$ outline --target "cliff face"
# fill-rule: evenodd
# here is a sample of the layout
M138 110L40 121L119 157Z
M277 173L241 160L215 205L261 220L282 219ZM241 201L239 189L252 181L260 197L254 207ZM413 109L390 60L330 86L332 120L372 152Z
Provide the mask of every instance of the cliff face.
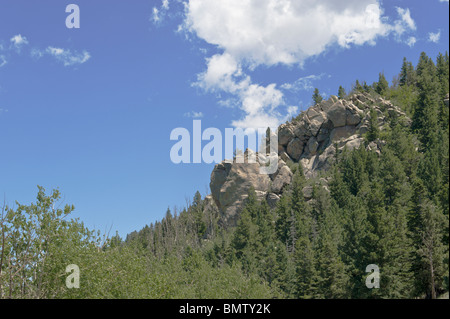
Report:
M301 163L305 174L306 178L312 178L317 176L319 172L330 168L335 158L336 146L340 151L345 147L349 150L360 147L364 141L363 134L369 131L370 110L374 109L378 115L378 125L382 131L388 117L398 117L410 124L410 121L402 111L390 102L380 98L374 99L369 94L356 94L345 100L339 99L335 96L310 108L293 121L280 126L278 130L279 153L278 171L272 175L264 175L259 173L259 164L236 163L236 159L226 160L215 166L211 176L210 186L213 199L220 211L225 225L235 225L250 187L254 188L259 198L266 198L272 207L276 205L285 187L291 183L293 174L286 163ZM366 147L379 153L379 145L372 143ZM309 199L311 195L311 188L304 188L305 199ZM247 150L243 156L246 158L253 151Z

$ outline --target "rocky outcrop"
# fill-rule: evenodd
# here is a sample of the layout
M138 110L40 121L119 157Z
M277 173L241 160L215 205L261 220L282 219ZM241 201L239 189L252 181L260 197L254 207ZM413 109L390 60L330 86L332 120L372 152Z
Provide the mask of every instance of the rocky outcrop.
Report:
M301 162L307 178L315 176L318 171L328 169L334 159L336 144L340 150L345 147L350 150L359 147L363 142L363 135L369 130L370 109L374 108L377 112L380 128L384 125L387 117L402 117L406 123L410 121L402 111L390 102L380 98L374 99L369 94L354 94L349 100L340 100L335 96L312 107L302 114L298 120L279 126L279 136L284 136L279 141L280 156L286 161L290 159L294 162Z
M270 175L259 174L260 163L239 163L235 160L227 160L215 166L211 176L211 181L210 185L213 198L222 215L225 224L234 225L247 196L248 190L253 186L259 198L266 198L270 206L275 207L286 187L291 183L293 175L288 163L301 163L306 177L311 178L317 176L320 171L329 169L333 163L336 151L346 149L350 150L361 147L364 142L363 135L369 130L370 110L374 108L378 115L378 124L382 130L388 118L396 117L402 119L407 126L411 122L402 111L390 102L380 98L375 99L367 94L356 94L345 100L339 99L335 96L312 107L303 113L294 121L281 125L278 130L278 153L279 157L277 173ZM380 146L376 143L372 143L367 146L368 150L379 152ZM305 199L310 199L312 195L312 186L304 189ZM249 155L255 155L251 150L247 150L242 156L247 160Z
M225 224L234 224L237 218L238 208L241 207L247 195L249 188L253 187L260 199L267 195L267 191L270 187L271 180L269 175L260 174L260 163L248 163L248 155L250 151L247 151L245 155L246 161L239 164L236 158L232 161L225 161L215 166L211 176L211 181L210 186L213 198L217 206L223 214Z

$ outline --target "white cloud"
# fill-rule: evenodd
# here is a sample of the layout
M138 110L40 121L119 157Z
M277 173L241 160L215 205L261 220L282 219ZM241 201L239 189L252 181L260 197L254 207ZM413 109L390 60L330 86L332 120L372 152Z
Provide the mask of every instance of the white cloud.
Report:
M0 56L0 67L2 67L7 64L7 60L6 60L5 56L1 55Z
M208 91L222 90L233 94L241 88L248 86L249 82L249 77L243 77L241 65L237 62L233 56L227 53L221 55L219 54L207 59L207 70L204 72L198 75L198 81L194 84Z
M43 49L35 47L31 48L29 52L29 56L34 59L38 60L46 55L51 56L61 63L65 66L70 66L82 64L88 61L91 57L87 51L83 50L81 53L67 49L60 48L52 46L48 46L47 48ZM10 39L11 45L8 47L3 46L0 42L0 51L5 51L9 52L5 55L4 54L0 55L0 67L3 67L8 61L10 57L10 52L20 54L23 47L30 44L29 43L28 39L20 34L14 36Z
M162 4L161 4L160 8L156 7L153 7L152 11L152 15L151 19L154 24L158 24L161 23L166 16L167 13L170 8L170 5L169 0L162 0Z
M192 112L188 112L184 114L184 117L187 117L195 119L203 118L204 116L205 115L201 112L190 111Z
M224 92L234 96L222 103L230 104L238 100L244 117L240 120L234 121L233 125L245 128L266 123L263 127L281 123L284 118L280 114L279 107L286 107L282 90L309 88L314 78L303 78L291 84L285 84L278 88L274 83L264 86L253 83L248 73L259 66L292 65L302 66L307 59L324 53L329 47L334 45L344 48L366 44L375 45L378 38L394 34L398 40L406 32L415 30L416 26L409 9L397 8L399 19L390 24L388 18L383 16L383 10L378 0L351 0L345 1L327 0L319 1L307 0L303 1L293 0L185 0L185 19L181 29L213 45L222 52L206 59L207 69L198 76L197 86L209 91Z
M411 47L413 47L417 41L417 39L415 37L411 36L406 42L407 45Z
M91 58L90 54L86 51L81 52L83 53L73 52L67 49L58 48L54 47L49 47L45 50L45 54L46 53L56 58L56 59L64 64L64 66L70 66L78 64L82 64L86 62ZM39 52L42 53L43 55L43 52Z
M156 23L160 21L159 13L159 9L155 7L154 7L152 11L153 12L152 15L152 19L154 23Z
M391 30L395 37L398 42L404 43L409 46L413 47L417 41L416 37L411 34L418 29L414 20L411 16L411 12L408 8L404 9L405 8L396 7L397 12L399 19L395 21L393 25L391 26Z
M439 30L438 32L434 33L430 32L428 35L428 40L429 42L438 43L440 39L441 35L441 31Z
M287 90L296 92L301 91L309 91L314 89L313 82L321 79L325 74L322 74L318 75L311 75L299 78L295 82L291 83L286 83L281 86L281 88Z
M26 37L25 37L20 34L13 36L10 40L11 43L14 48L19 52L21 51L22 47L29 44L29 42Z
M254 66L264 64L269 66L280 63L285 64L300 64L307 58L322 53L330 44L337 43L344 47L354 44L360 45L365 43L372 42L379 36L387 35L389 28L382 20L380 6L375 0L350 0L345 3L333 0L317 1L273 0L246 1L240 0L190 0L186 5L186 15L185 28L211 44L215 44L238 59Z
M412 30L416 30L416 24L414 20L412 19L411 14L409 8L405 9L398 7L396 8L397 12L400 16L401 20L396 21L396 26L400 29L396 29L396 30L400 35L406 31L407 29Z
M444 2L449 3L449 0L440 0L440 2Z
M42 57L43 57L44 53L40 50L36 48L34 48L32 49L30 54L32 58L39 59Z

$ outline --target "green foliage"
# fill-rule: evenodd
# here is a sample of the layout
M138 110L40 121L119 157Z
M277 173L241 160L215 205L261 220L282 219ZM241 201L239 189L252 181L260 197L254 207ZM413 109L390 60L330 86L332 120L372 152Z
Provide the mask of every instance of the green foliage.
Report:
M340 85L338 92L338 98L340 99L344 99L347 95L345 89L341 86Z
M75 207L68 205L60 209L60 193L56 190L49 195L39 186L36 202L29 205L16 204L16 208L2 207L0 219L0 298L270 298L437 298L449 291L449 247L449 147L448 108L442 101L448 93L448 54L440 54L435 63L423 53L416 68L404 58L398 82L390 88L383 74L373 86L357 81L352 92L366 92L376 99L380 95L389 98L412 118L412 122L384 113L384 125L381 131L375 108L371 108L366 142L376 142L381 152L368 151L363 144L359 149L336 151L332 168L319 177L306 180L300 163L288 162L293 174L292 182L284 191L276 207L271 208L264 199L260 201L254 189L249 190L247 199L234 227L224 228L218 211L209 198L203 198L198 191L191 202L180 211L168 209L164 218L128 235L124 242L117 234L110 238L87 228L77 219L67 219ZM64 283L68 275L65 271L68 264L77 264L80 269L80 289L68 289ZM365 283L367 277L366 266L376 264L381 270L380 289L368 289ZM303 191L307 185L313 187L312 199L307 202ZM314 102L319 103L322 98L316 88ZM339 98L345 98L345 89L339 87Z
M318 89L316 88L314 91L313 97L312 97L314 104L318 104L323 101L323 97L320 94Z
M370 142L374 141L379 138L380 134L380 131L378 123L378 115L375 109L373 107L370 111L369 128L369 130L366 137L367 137L367 141Z
M375 86L375 90L378 94L383 95L385 95L387 92L389 88L389 84L385 77L384 73L380 73L379 76L379 80L376 84Z

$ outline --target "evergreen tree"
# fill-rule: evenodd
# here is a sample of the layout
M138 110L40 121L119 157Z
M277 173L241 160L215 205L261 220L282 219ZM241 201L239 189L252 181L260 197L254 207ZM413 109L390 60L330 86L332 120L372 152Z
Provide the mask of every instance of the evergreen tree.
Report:
M417 67L418 86L419 94L418 99L413 118L413 128L418 133L423 146L429 148L436 145L439 130L438 119L440 102L440 96L439 91L440 87L438 82L436 79L436 68L432 60L423 52L420 57Z
M437 293L443 288L444 282L444 276L448 276L448 248L442 243L443 230L448 222L432 203L426 200L418 207L419 220L420 222L417 230L416 271L416 285L419 291L425 291L427 297L434 299L437 297ZM447 257L447 265L444 264Z
M319 90L317 87L314 91L313 97L312 98L315 105L318 104L323 101L323 98L319 92Z
M289 243L289 223L291 216L291 211L289 203L290 199L287 194L283 194L280 200L277 205L276 212L277 219L276 220L276 234L278 239L287 247Z
M315 194L314 199L317 203L316 209L321 217L319 220L319 230L318 234L316 260L317 260L318 280L319 290L324 298L349 298L349 275L348 277L346 266L342 260L340 253L342 244L343 234L342 222L339 209L335 202L332 204L329 194L323 188Z
M415 71L413 66L411 62L407 61L406 56L403 60L403 62L400 75L399 76L399 82L400 86L408 86L415 85Z
M379 76L379 80L376 85L375 89L377 93L381 95L385 95L389 88L389 84L385 77L384 73L380 73Z
M449 93L449 61L448 52L446 52L445 55L441 53L438 55L436 63L437 73L437 78L440 85L440 98L444 100L445 96Z
M345 89L341 86L340 85L338 92L338 98L340 99L344 99L346 97L346 93Z
M356 92L360 92L360 93L364 92L364 90L363 85L362 87L359 81L360 80L356 80L355 87L354 85L354 89Z
M369 125L369 129L367 135L367 141L370 142L374 141L379 138L379 134L380 134L379 130L378 119L378 115L375 109L373 107L370 111Z
M371 89L371 86L368 85L366 81L364 81L363 84L363 91L367 93L370 93Z

